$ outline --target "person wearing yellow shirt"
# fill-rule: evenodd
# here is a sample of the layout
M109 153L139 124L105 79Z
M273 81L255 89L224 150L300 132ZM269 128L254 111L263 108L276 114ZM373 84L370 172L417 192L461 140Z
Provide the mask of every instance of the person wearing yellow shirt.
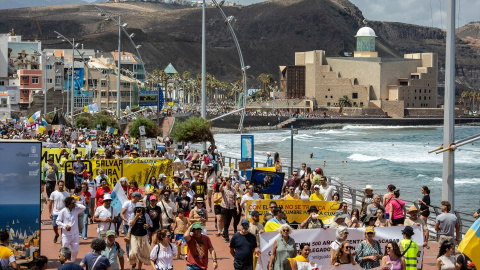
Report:
M65 165L68 160L69 162L69 153L66 151L65 151L62 156L59 163L60 167L60 172L61 174L60 179L64 180L65 172Z
M324 201L324 197L320 192L320 187L319 185L315 185L314 188L314 194L313 192L310 196L310 201Z
M282 198L285 200L297 200L299 199L298 194L295 193L295 188L294 186L290 186L287 188L287 192L289 192L285 195L286 196Z
M9 233L6 231L1 231L0 234L0 266L2 269L6 269L9 265L14 269L18 270L20 269L19 265L17 265L13 251L9 247L8 249L9 241Z

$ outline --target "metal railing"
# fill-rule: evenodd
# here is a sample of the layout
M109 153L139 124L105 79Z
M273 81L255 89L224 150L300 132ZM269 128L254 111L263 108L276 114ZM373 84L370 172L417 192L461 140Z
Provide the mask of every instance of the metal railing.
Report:
M350 210L360 208L362 204L362 199L366 194L364 190L358 189L345 184L335 179L327 177L328 184L335 187L340 196L340 200L349 203ZM427 220L427 227L429 231L429 239L435 241L439 238L439 234L435 229L436 217L442 213L442 212L439 206L430 205L430 214ZM458 211L454 211L453 214L455 214L458 220L460 228L461 240L468 230L475 221L471 213L466 213ZM240 158L226 157L222 156L223 164L232 165L233 168L238 169L238 162L242 160ZM407 209L414 204L419 209L418 202L402 199L405 203ZM283 166L282 171L289 177L292 173L292 168L288 166ZM264 167L265 163L263 162L254 162L255 167ZM383 193L379 195L383 197Z

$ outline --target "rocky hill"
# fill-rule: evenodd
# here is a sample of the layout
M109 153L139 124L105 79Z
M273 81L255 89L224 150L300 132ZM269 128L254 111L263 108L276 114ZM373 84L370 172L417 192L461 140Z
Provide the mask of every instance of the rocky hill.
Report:
M247 72L250 78L249 85L256 86L256 76L261 73L270 73L278 77L278 66L294 64L294 52L319 49L325 50L328 56L342 56L344 51L351 52L355 49L355 33L362 26L364 18L361 11L348 0L272 0L265 2L242 7L224 7L225 13L235 17L233 25L244 55L246 65L252 66ZM136 33L135 42L142 45L141 52L148 71L157 68L163 69L170 62L180 71L188 70L194 74L200 72L201 48L201 8L188 8L157 3L105 3L98 6L113 14L122 16L122 22L128 22L128 31ZM39 32L34 16L39 19L43 34L42 43L48 48L69 48L66 44L57 39L54 30L80 41L87 48L93 48L102 51L115 50L117 46L117 29L112 22L105 21L91 5L63 5L61 6L0 10L0 32L7 32L14 27L16 33L32 39ZM368 22L378 35L377 46L380 56L391 57L401 57L404 53L423 52L435 52L439 54L439 82L444 81L445 33L439 29L400 23ZM238 56L231 36L218 10L214 7L209 7L206 12L207 20L207 71L222 79L237 80L241 77ZM470 27L464 27L458 31L457 50L457 93L463 90L480 89L480 50L475 44L478 40L478 23ZM127 39L123 37L124 50L134 51Z

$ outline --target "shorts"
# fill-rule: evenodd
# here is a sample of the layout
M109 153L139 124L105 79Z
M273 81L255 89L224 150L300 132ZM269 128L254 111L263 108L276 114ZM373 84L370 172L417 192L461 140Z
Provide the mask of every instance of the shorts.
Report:
M214 214L217 215L221 215L221 205L214 205Z
M175 241L182 240L182 243L186 243L185 238L184 240L184 235L182 234L176 234L175 237Z
M427 210L424 210L420 212L421 216L423 216L427 218L429 217L430 213L429 209L425 209Z
M151 227L147 229L147 232L150 233L155 233L158 229L159 231L160 227Z
M402 218L394 219L392 219L392 225L394 226L403 225L405 220L405 219L403 216Z
M59 226L56 224L56 221L58 217L58 215L53 215L52 218L52 226L57 227L55 226Z

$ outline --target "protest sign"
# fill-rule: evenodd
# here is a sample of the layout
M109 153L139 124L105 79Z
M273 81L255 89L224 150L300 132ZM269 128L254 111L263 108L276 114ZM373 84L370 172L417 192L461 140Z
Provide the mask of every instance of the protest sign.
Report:
M166 182L171 183L173 174L172 165L172 159L146 158L139 158L137 159L103 159L83 160L82 162L85 164L87 172L92 172L94 179L97 175L98 169L103 169L108 178L108 184L110 188L113 188L117 181L122 177L126 177L130 180L136 180L139 186L145 186L146 180L152 176L157 176L162 173L167 176ZM70 161L65 163L65 181L68 188L69 183L73 183L73 179L72 166L75 161Z
M252 171L251 182L254 186L254 192L264 194L277 194L277 195L281 194L284 180L285 173L281 172L273 172L253 169L255 170Z
M145 128L144 126L140 126L139 128L139 132L141 136L142 136L146 135Z
M231 172L231 168L227 166L224 166L222 169L222 171L221 176L224 177L230 177Z
M251 161L247 160L245 161L239 161L238 164L239 167L239 171L242 171L247 170L252 168L251 165Z
M148 138L149 139L145 139L145 148L148 149L153 149L152 140Z
M269 206L270 202L275 201L278 207L282 208L284 212L287 216L289 223L293 225L298 225L303 221L309 217L308 210L312 204L317 207L318 211L319 219L322 219L325 225L330 225L333 221L334 214L338 209L341 203L330 201L319 201L297 200L248 200L246 204L246 217L251 221L250 213L255 210L260 213L260 222L263 222L263 218L264 214L270 211Z
M295 241L298 253L300 253L299 249L300 243L309 243L311 251L310 255L314 262L319 265L330 265L330 244L336 240L335 235L336 229L306 229L302 230L294 230L290 235ZM404 238L401 231L406 227L402 226L396 226L394 227L380 227L375 228L375 240L380 242L382 254L384 253L386 244L390 241L398 242ZM261 260L263 265L263 269L268 269L267 267L273 247L275 239L279 237L279 232L265 232L260 235ZM352 247L352 251L356 250L361 241L365 239L364 234L365 228L348 228L349 234L347 240ZM419 251L417 255L417 268L421 269L423 254L423 229L419 226L413 226L415 234L412 236L412 240L419 244ZM355 268L345 268L348 269L357 269Z
M44 165L48 163L48 161L47 161L49 157L53 157L54 159L54 163L58 165L60 163L61 155L62 154L66 151L66 152L71 153L75 148L75 145L73 144L71 149L67 148L47 147L42 148L42 155L41 159L42 167L42 169ZM86 149L84 148L76 148L79 152L80 153L86 153ZM98 148L98 153L103 153L105 149ZM46 145L42 142L42 146Z

